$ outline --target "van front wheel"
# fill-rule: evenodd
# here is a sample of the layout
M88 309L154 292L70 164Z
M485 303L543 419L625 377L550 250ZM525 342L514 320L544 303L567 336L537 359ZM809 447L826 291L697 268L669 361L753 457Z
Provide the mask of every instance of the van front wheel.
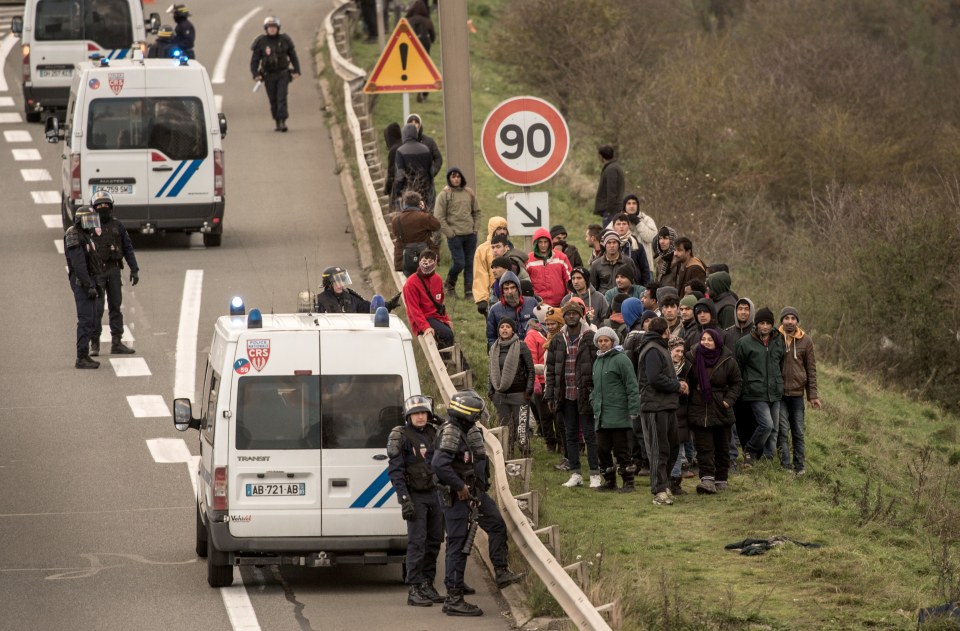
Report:
M233 582L233 567L227 563L228 559L228 555L218 550L213 542L209 538L208 532L208 552L207 556L208 582L209 586L215 588L232 586Z

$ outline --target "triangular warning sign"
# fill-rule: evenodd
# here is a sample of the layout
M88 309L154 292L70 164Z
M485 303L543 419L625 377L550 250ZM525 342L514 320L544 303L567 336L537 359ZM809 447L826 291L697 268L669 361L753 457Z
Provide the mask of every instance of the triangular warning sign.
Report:
M438 91L442 90L442 77L405 18L401 18L392 34L364 88L365 93L393 93Z

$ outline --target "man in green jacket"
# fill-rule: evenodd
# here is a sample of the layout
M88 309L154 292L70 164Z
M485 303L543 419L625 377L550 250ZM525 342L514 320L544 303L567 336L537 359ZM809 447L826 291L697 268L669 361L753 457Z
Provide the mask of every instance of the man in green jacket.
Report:
M640 413L640 401L636 375L631 362L625 354L615 331L609 327L601 327L594 336L597 349L597 358L593 365L593 388L590 399L594 414L599 462L604 481L597 491L617 491L616 475L618 471L624 483L619 492L627 493L634 491L634 470L627 467L631 462L630 435L633 427L633 421ZM614 469L614 456L618 467Z
M776 443L775 420L779 425L779 411L784 389L782 372L785 350L783 335L774 329L774 316L769 308L764 307L758 311L755 317L755 329L751 334L742 338L737 344L735 354L743 379L742 400L750 404L757 424L756 429L744 447L744 464L749 466L762 456L773 460Z

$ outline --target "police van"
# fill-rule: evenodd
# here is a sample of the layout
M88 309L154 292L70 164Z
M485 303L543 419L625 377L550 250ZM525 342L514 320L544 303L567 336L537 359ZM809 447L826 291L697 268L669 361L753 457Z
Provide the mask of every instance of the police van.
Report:
M92 53L97 53L106 58L119 59L129 58L144 45L148 24L150 32L155 34L160 25L160 16L153 12L145 22L141 0L26 0L23 15L14 17L11 22L11 30L21 37L23 94L26 119L31 122L38 122L45 110L66 108L71 81L75 72L75 65L81 63Z
M184 57L173 59L144 59L138 51L135 59L114 61L107 58L95 58L80 65L72 81L65 120L47 118L46 135L48 142L65 141L61 157L62 217L64 228L72 226L74 213L99 190L109 191L115 199L114 216L123 221L127 229L148 234L156 232L202 232L205 246L221 245L224 208L224 156L222 140L226 133L226 118L217 112L211 81L203 66Z
M245 318L241 303L230 306L232 315L217 319L206 365L197 419L188 399L174 399L173 421L177 430L198 429L200 454L196 524L196 553L207 560L210 587L231 585L234 565L294 565L321 567L343 564L403 563L407 546L406 526L388 476L387 439L392 428L403 423L404 398L421 392L410 331L402 321L381 308L377 315L304 313L267 315L253 309Z

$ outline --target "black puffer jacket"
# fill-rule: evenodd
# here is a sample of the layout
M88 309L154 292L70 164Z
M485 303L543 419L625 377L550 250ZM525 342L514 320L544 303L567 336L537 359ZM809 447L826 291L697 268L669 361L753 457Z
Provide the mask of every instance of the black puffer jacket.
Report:
M594 332L581 324L581 335L576 354L576 384L578 391L578 412L583 415L592 415L593 411L590 401L590 395L593 389L592 371L597 349L593 338ZM564 398L565 389L564 374L564 367L567 351L564 330L553 337L548 350L550 361L546 366L546 382L544 394L544 401L555 401L558 405Z
M733 354L728 348L724 348L716 365L709 370L713 401L705 403L700 390L696 370L693 366L687 376L690 389L687 414L687 424L693 428L703 428L724 425L730 426L734 423L733 406L740 395L742 383L739 367ZM692 366L696 365L694 353L687 353L687 360ZM724 409L723 402L727 403L729 407Z

